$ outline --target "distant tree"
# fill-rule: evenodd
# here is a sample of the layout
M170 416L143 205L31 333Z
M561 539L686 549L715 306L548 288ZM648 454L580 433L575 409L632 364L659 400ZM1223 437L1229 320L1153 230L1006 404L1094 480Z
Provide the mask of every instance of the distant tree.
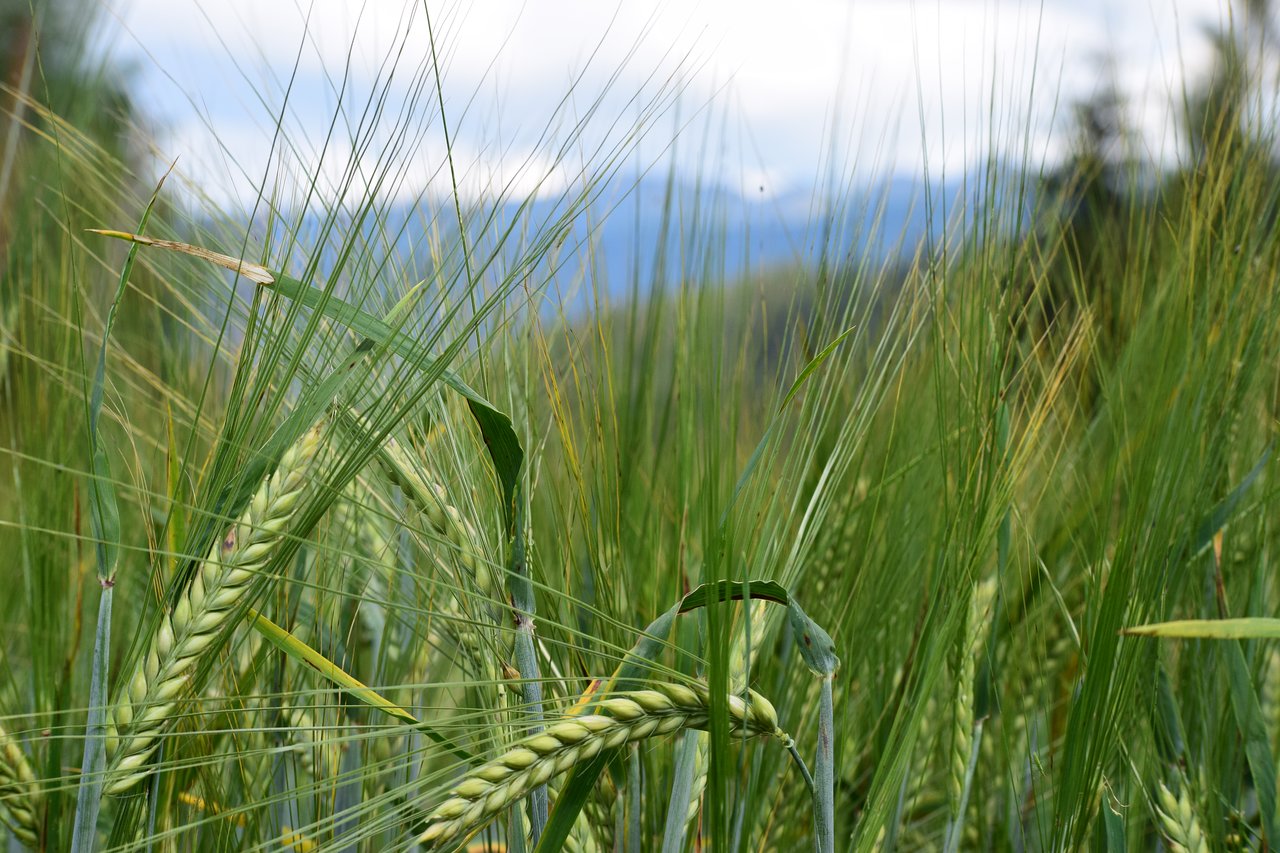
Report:
M1084 305L1090 307L1101 346L1111 346L1120 335L1119 309L1113 271L1131 264L1136 247L1129 229L1136 208L1148 202L1148 181L1135 152L1134 135L1125 117L1125 102L1108 69L1102 77L1106 81L1091 98L1079 102L1073 107L1069 153L1062 163L1042 177L1039 187L1037 238L1044 254L1043 270L1047 280L1036 288L1027 308L1029 327L1037 334L1071 323Z
M46 123L40 112L29 105L40 104L92 142L102 153L117 160L130 160L129 146L135 111L126 87L127 79L89 47L99 22L99 5L83 0L0 0L0 138L0 261L7 257L10 232L18 215L29 211L37 194L47 190L40 181L26 182L22 176L41 171L31 158L45 156L47 144L32 145L31 129L43 130Z
M1233 17L1224 29L1205 32L1215 52L1209 75L1187 96L1185 122L1193 162L1200 164L1230 160L1257 140L1255 135L1258 128L1251 109L1260 84L1263 55L1273 38L1270 16L1271 0L1244 0L1238 4L1243 12L1239 20Z
M1207 32L1215 55L1208 74L1186 96L1183 122L1188 143L1187 161L1170 179L1166 205L1170 215L1187 205L1216 212L1216 229L1230 228L1237 239L1245 239L1238 226L1250 224L1267 231L1275 225L1280 184L1275 149L1274 104L1267 104L1268 88L1264 73L1268 60L1277 56L1272 0L1242 0L1232 8L1240 10L1224 28ZM1234 225L1222 219L1230 215Z
M1027 302L1028 323L1035 333L1063 325L1088 306L1098 346L1111 349L1123 345L1129 321L1152 292L1146 265L1159 257L1160 243L1171 230L1159 223L1180 222L1194 212L1197 222L1209 222L1215 236L1234 248L1248 241L1265 239L1277 225L1280 191L1275 142L1274 104L1269 104L1263 69L1279 54L1271 0L1241 0L1224 26L1205 31L1214 53L1208 74L1186 86L1181 121L1186 145L1177 166L1162 174L1136 154L1135 136L1125 118L1126 100L1115 84L1105 83L1092 97L1076 104L1072 115L1070 152L1063 162L1040 179L1037 236L1044 256L1040 271L1046 278Z
M86 227L136 222L137 208L150 191L138 176L146 173L135 108L128 91L129 78L98 45L102 6L94 0L0 0L0 165L0 375L8 376L14 368L7 354L16 350L37 353L37 345L57 346L31 332L51 305L62 305L68 283L37 275L50 258L63 258L75 251ZM161 320L132 311L122 315L117 334L145 342L156 339ZM72 267L81 277L79 287L110 287L112 282L90 273L85 267ZM133 278L134 288L152 288L152 303L163 297L141 269Z

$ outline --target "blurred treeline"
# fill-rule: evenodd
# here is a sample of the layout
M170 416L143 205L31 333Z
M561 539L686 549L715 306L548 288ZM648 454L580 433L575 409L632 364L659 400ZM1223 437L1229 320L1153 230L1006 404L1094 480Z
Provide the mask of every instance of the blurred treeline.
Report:
M1070 125L1070 154L1061 165L1037 177L1039 202L1033 237L1039 251L1036 268L1050 280L1026 313L1031 332L1041 335L1084 309L1090 311L1102 357L1113 357L1122 350L1129 329L1153 292L1121 283L1155 282L1160 276L1120 274L1124 271L1156 270L1166 258L1186 259L1186 253L1170 251L1170 240L1184 247L1203 239L1221 245L1228 240L1231 250L1264 263L1272 240L1280 194L1274 121L1280 72L1280 53L1271 0L1243 0L1224 7L1225 22L1204 32L1213 49L1208 71L1173 94L1179 115L1176 162L1160 164L1144 146L1133 117L1136 108L1119 91L1110 62L1100 62L1099 83L1092 98L1075 104Z

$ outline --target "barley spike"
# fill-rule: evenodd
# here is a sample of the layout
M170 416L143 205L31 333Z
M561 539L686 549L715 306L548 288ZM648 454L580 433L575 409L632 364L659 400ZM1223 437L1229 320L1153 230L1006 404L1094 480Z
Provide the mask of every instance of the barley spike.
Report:
M35 777L21 745L0 727L0 819L20 842L34 850L39 842L38 816L40 803L40 796Z
M223 629L255 577L268 564L280 543L310 481L306 473L321 449L324 422L317 423L283 454L276 469L263 481L240 518L210 550L169 612L164 613L146 653L124 680L118 697L108 712L106 753L108 763L103 792L110 794L123 793L147 776L144 767L170 726L173 707L187 687L198 662Z
M568 718L547 727L544 731L519 741L504 754L468 773L452 791L452 795L427 817L427 827L418 840L428 848L444 847L483 827L535 787L602 752L632 742L691 728L706 728L710 712L710 696L706 686L662 684L645 690L619 693L602 700L594 713ZM755 735L771 735L789 744L792 739L779 728L776 712L767 699L751 691L747 702L735 694L728 697L730 725L736 730Z
M1175 853L1208 853L1208 844L1191 804L1185 784L1177 797L1161 782L1158 793L1157 810L1162 829L1169 842L1170 848Z
M394 437L387 436L384 440L377 458L388 479L402 490L406 497L421 514L435 532L452 546L459 564L470 576L482 597L491 598L495 593L493 574L485 560L481 559L477 550L478 535L449 499L444 486L421 475L420 468Z

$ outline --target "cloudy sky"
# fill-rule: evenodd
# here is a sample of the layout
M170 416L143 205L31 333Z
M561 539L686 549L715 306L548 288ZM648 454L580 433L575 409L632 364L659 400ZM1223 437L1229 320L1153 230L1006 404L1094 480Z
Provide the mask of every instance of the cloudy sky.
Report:
M384 192L407 197L437 186L446 167L429 34L433 34L458 178L466 192L553 192L609 144L637 152L628 163L660 163L674 137L680 168L701 171L744 193L786 194L811 189L832 164L845 176L956 171L995 153L1034 161L1059 154L1068 105L1095 90L1105 68L1130 98L1145 147L1157 158L1174 150L1169 104L1185 76L1203 73L1211 53L1203 31L1223 24L1229 0L795 0L785 3L750 0L612 4L595 0L475 0L467 3L319 0L106 0L109 50L135 68L134 90L157 128L157 147L220 204L245 202L264 181L279 180L267 164L283 160L336 186L353 163L368 182L381 165L390 166ZM650 128L642 142L625 137L638 122ZM554 152L578 125L572 152ZM273 144L277 117L284 114L283 131Z

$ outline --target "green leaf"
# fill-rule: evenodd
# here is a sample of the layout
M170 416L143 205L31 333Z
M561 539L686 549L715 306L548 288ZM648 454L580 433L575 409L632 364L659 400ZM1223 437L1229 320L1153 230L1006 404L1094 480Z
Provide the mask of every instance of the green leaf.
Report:
M247 610L253 628L288 656L306 665L356 700L395 719L413 726L463 760L468 761L472 759L470 752L455 744L449 739L415 717L405 709L394 703L350 675L337 665L285 629L254 610Z
M1173 638L1230 640L1247 639L1280 639L1280 619L1253 617L1212 620L1182 620L1148 624L1124 629L1126 635Z
M1192 553L1198 554L1210 545L1214 537L1227 523L1239 508L1247 491L1260 475L1269 459L1272 448L1268 446L1259 460L1237 487L1220 502L1201 525L1197 532Z
M790 604L791 600L786 588L774 581L752 580L748 582L723 580L712 583L702 584L683 597L678 606L678 613L683 614L706 605L711 597L721 602L747 598L770 601L784 606Z
M1109 795L1105 795L1103 804L1100 810L1107 853L1126 853L1127 846L1123 816L1116 810L1113 798Z
M597 779L608 763L609 757L607 753L601 752L585 764L578 765L568 781L562 789L535 849L535 853L548 853L561 850L581 810L593 792Z
M1242 646L1238 641L1225 645L1231 704L1252 777L1258 802L1259 813L1267 840L1273 843L1277 840L1276 811L1276 773L1267 729L1251 679Z
M665 820L662 853L679 853L683 849L688 805L692 798L695 764L699 734L694 731L685 731L677 747L673 773L672 788Z
M840 666L840 661L835 652L835 645L829 634L806 614L794 599L788 605L790 623L797 647L806 664L814 674L824 677L833 676Z

